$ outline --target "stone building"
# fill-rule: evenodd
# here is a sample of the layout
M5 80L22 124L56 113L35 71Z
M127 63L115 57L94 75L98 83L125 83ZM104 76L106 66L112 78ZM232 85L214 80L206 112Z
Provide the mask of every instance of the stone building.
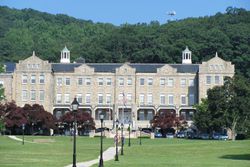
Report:
M43 105L46 110L52 113L58 118L70 110L70 105L75 96L80 104L80 109L90 113L95 120L99 120L99 115L102 111L105 115L105 127L112 128L116 119L118 119L125 124L131 123L133 128L150 126L150 121L157 112L161 112L172 111L190 121L195 111L193 105L199 103L206 95L208 89L218 85L222 85L224 76L234 76L234 65L218 57L217 52L214 58L200 64L192 64L192 52L187 47L182 53L182 64L156 64L112 63L85 63L84 59L80 58L73 63L70 63L70 51L65 47L61 52L61 56L60 63L52 63L42 60L33 53L31 57L21 60L17 63L5 63L5 72L0 74L0 83L5 89L6 97L8 101L12 100L16 101L17 105L22 106L27 103L32 104L37 103ZM98 128L100 125L100 121L95 121Z

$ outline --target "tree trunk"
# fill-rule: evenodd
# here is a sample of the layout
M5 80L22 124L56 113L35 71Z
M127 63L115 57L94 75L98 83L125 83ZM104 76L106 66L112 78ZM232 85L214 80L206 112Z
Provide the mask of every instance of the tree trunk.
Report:
M235 119L232 124L232 129L231 127L232 133L232 141L235 141L236 135L236 126L237 122Z

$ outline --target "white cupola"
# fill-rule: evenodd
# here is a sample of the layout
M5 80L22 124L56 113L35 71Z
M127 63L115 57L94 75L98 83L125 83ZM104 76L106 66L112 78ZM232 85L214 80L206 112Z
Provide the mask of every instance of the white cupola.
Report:
M66 45L63 50L61 52L61 56L60 63L70 63L70 52L67 48Z
M183 51L182 52L182 64L192 64L192 60L191 55L192 54L190 50L189 50L187 46L186 45L186 49Z

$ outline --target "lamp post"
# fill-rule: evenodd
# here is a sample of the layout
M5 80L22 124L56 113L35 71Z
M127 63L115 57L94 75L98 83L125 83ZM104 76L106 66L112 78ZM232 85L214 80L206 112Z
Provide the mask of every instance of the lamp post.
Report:
M116 148L115 161L118 161L118 126L119 122L117 118L116 123L116 135L115 140Z
M76 167L76 114L78 110L79 104L76 98L74 98L73 103L72 101L71 106L73 111L74 117L74 122L73 124L74 130L73 134L74 132L73 148L73 166L71 167Z
M129 120L129 139L128 146L130 147L131 146L130 137L131 125L130 127L131 123Z
M24 146L24 136L25 124L22 124L22 132L23 138L22 143Z
M99 167L103 167L103 123L104 115L102 112L99 116L101 121L101 136L100 143L101 141L100 148L100 154Z
M142 145L141 138L141 134L142 128L139 127L140 135L140 140L139 144Z
M124 139L123 132L124 124L122 122L121 127L121 143L122 141L121 150L121 155L124 155L123 149L124 143Z

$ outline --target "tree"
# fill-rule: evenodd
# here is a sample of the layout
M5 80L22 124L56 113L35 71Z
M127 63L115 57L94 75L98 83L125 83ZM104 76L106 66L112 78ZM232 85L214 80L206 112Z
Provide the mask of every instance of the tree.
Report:
M93 129L95 128L95 124L93 119L89 113L84 111L78 110L78 112L76 114L76 119L78 127L78 129L84 130L88 130ZM60 122L64 123L67 126L64 128L69 128L73 126L74 118L74 116L73 111L70 111L63 115L59 121Z
M33 104L32 106L28 104L24 104L26 105L23 107L24 112L25 111L27 118L27 123L32 132L30 133L33 133L35 128L36 132L38 130L45 130L45 133L49 133L50 128L51 129L55 129L55 122L54 118L52 114L44 110L43 106L38 104Z
M152 127L155 128L161 128L161 132L163 136L166 136L166 133L171 129L175 127L180 126L182 123L182 119L180 119L180 118L175 115L177 114L170 112L172 111L169 111L165 112L159 112L155 115L151 121Z
M234 78L226 77L224 80L224 85L219 87L219 86L208 90L208 96L206 100L202 100L202 104L196 105L197 111L194 117L194 122L197 127L202 130L205 129L211 133L211 132L220 130L222 128L228 128L231 132L231 137L234 141L237 132L246 133L249 131L250 111L249 112L250 104L250 86L249 81L241 76L236 75Z

